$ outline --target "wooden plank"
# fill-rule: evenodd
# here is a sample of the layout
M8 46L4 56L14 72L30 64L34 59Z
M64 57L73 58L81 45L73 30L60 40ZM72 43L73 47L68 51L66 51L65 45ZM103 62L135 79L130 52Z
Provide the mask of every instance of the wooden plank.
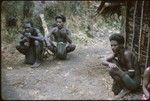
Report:
M44 18L44 14L40 14L39 16L40 16L42 23L42 24L44 31L45 34L43 35L45 36L49 34L48 28L46 22ZM45 47L45 51L49 54L51 55L52 53L50 50Z
M132 17L128 17L127 19L132 22L133 22L133 18Z
M150 28L148 34L148 38L147 51L146 58L145 69L148 65L148 63L149 59L148 61L149 57L150 47Z
M129 33L129 37L133 37L134 36L133 33Z
M46 22L44 18L44 14L40 14L41 22L42 20L42 25L44 30L45 36L49 34L48 28Z
M133 45L138 48L138 45L137 44Z
M128 22L128 27L132 27L133 22L128 21L130 22Z
M127 38L130 39L128 40L132 42L132 37Z
M133 51L138 57L138 51L137 53L133 47ZM139 54L145 58L141 58L143 59L146 58L146 55L141 54Z
M140 31L139 36L140 34L139 38L139 42L138 53L138 62L140 60L141 50L141 44L142 34L142 30L143 26L142 28L143 22L143 17L144 5L144 1L142 1L142 6L141 13L140 26Z

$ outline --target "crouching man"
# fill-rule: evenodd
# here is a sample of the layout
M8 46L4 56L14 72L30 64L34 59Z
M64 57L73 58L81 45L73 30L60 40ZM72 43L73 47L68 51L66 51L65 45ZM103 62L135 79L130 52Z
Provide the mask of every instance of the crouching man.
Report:
M45 39L48 49L55 54L57 58L61 59L65 59L67 55L67 53L71 52L75 50L76 46L72 44L72 39L71 41L70 34L71 34L69 30L66 28L65 28L64 24L66 21L66 17L62 15L59 15L55 17L56 25L57 23L56 27L55 27L51 29L49 34L45 36Z
M102 64L108 67L109 67L109 73L113 80L112 90L114 93L116 99L121 98L127 94L128 93L137 89L140 85L140 71L138 67L138 63L136 58L134 54L130 51L129 50L124 48L124 37L122 35L118 34L114 34L109 37L111 48L113 52L112 56L108 57L107 59L102 62Z
M21 53L24 55L25 55L25 63L27 64L31 64L33 68L36 67L40 66L42 59L43 43L43 39L44 39L42 35L38 29L34 28L32 22L28 21L24 23L24 31L22 32L21 41L20 40L19 45L16 46L16 49Z
M142 100L150 100L150 67L147 67L144 72L143 80L143 84L142 89L143 87L143 93L144 93L142 97Z

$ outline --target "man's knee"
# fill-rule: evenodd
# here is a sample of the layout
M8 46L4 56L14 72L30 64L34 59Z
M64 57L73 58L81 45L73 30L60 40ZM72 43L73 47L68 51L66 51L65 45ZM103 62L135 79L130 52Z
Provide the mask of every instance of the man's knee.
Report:
M34 43L37 47L40 43L38 42L40 41L35 40Z
M16 49L19 50L20 49L20 45L16 45Z
M27 49L26 48L19 45L17 45L16 48L19 52L25 55L27 53Z
M119 82L121 82L121 78L118 74L117 72L119 71L117 71L113 68L109 70L109 75L115 80Z
M24 45L27 47L29 47L30 43L29 42L25 42Z
M127 74L123 76L122 79L122 80L127 88L131 90L135 90L139 85L138 84L134 79L130 78L128 74Z
M71 46L72 50L75 50L76 46L77 45L73 45Z
M52 53L56 53L57 49L55 45L51 44L48 48Z
M115 68L110 68L109 71L109 73L111 76L116 75L117 70L116 72Z
M16 49L19 51L22 51L23 50L21 45L16 45Z
M67 52L71 52L75 50L76 46L77 45L70 45L66 48Z

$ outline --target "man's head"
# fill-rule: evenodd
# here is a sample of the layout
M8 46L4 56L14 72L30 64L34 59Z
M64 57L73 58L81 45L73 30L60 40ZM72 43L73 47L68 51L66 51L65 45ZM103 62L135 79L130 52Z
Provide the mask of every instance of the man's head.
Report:
M58 28L62 29L61 28L65 25L64 24L66 21L66 17L62 15L59 15L55 17L55 20L57 24Z
M114 34L109 37L109 38L111 45L112 50L114 53L118 53L120 50L121 49L123 48L124 42L124 37L122 35L118 34Z
M31 32L33 27L33 25L31 21L26 21L28 22L24 22L24 26L25 32Z

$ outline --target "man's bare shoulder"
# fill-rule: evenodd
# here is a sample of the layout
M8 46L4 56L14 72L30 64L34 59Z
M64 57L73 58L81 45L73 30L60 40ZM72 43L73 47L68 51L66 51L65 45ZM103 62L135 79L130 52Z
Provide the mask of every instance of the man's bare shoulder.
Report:
M125 49L124 54L127 55L132 55L134 53L128 49Z
M54 27L50 29L50 33L53 34L56 32L57 32L58 28L56 27Z
M106 57L104 58L107 59L114 59L115 58L115 54L111 54Z
M148 67L145 69L145 73L150 75L150 67Z
M57 30L57 27L54 27L50 30L54 31Z
M35 30L33 31L39 32L41 31L37 28L32 28Z
M39 29L38 28L34 28L35 33L39 34L37 35L40 36L38 35L42 36L43 36L43 35Z

